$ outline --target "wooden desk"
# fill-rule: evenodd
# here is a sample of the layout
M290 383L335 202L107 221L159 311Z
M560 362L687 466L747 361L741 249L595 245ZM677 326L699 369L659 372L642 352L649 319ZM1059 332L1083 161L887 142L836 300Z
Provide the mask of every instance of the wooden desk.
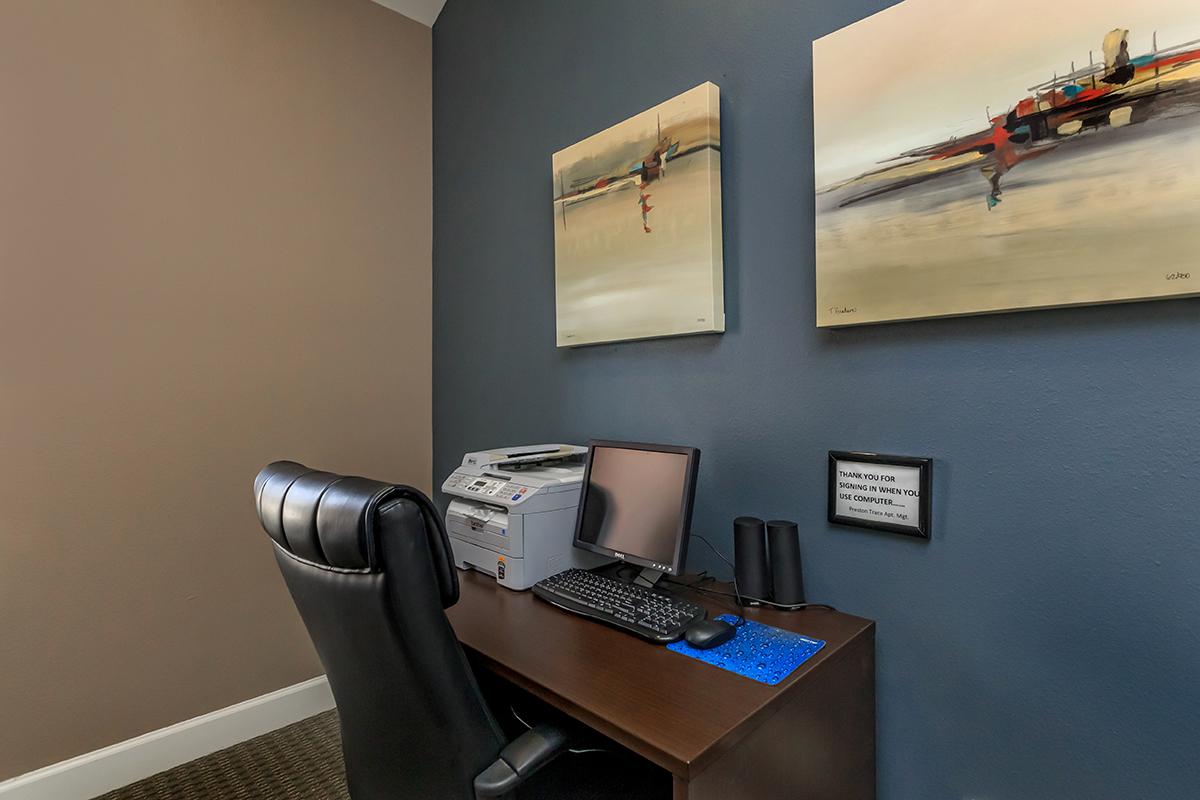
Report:
M620 631L558 609L525 592L514 592L497 586L491 578L475 572L460 572L461 599L447 612L459 638L492 671L672 773L675 800L783 799L868 800L875 797L874 622L863 618L817 609L789 612L747 609L747 618L825 640L826 646L777 686L769 686L683 656ZM711 615L729 612L733 605L692 591L683 594L708 608Z

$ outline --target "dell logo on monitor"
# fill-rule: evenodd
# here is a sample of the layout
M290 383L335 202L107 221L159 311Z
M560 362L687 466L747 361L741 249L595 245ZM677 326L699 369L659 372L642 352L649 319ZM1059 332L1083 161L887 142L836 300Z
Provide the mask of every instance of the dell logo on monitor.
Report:
M623 560L627 557L622 553L614 551L613 554L616 558Z

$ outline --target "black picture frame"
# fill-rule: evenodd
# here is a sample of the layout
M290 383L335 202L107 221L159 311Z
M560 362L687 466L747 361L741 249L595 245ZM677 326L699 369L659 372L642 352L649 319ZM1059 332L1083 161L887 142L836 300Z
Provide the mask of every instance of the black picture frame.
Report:
M828 455L828 495L827 516L830 523L901 534L926 539L931 537L932 478L933 458L889 455L867 452L829 450ZM903 467L914 467L919 469L919 496L917 524L911 525L837 515L837 466L839 461L847 461Z

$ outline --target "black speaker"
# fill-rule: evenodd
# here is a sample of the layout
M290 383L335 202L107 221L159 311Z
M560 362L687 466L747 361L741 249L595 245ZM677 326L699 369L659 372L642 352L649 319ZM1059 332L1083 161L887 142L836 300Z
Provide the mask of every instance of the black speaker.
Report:
M737 588L742 596L763 599L770 599L771 591L771 576L768 569L766 544L763 521L757 517L742 516L734 519L734 559Z
M798 525L794 522L783 520L773 520L766 523L775 603L787 605L805 603L802 567L798 535Z

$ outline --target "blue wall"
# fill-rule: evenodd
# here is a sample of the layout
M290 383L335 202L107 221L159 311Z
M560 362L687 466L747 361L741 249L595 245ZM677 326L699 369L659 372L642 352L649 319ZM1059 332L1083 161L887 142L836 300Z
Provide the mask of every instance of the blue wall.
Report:
M434 464L439 482L470 448L599 437L688 443L703 449L695 528L729 547L731 518L744 513L800 520L810 596L878 621L879 786L882 798L1184 798L1198 796L1200 732L1200 540L1195 499L1200 482L1199 301L1188 300L1035 312L823 331L814 328L813 230L810 41L887 5L869 0L805 3L782 0L595 0L451 0L435 27ZM722 89L726 334L562 350L555 349L550 155L555 151L708 79ZM935 457L934 539L929 543L826 524L826 453L828 449L862 449ZM703 548L694 548L692 567L718 568Z

